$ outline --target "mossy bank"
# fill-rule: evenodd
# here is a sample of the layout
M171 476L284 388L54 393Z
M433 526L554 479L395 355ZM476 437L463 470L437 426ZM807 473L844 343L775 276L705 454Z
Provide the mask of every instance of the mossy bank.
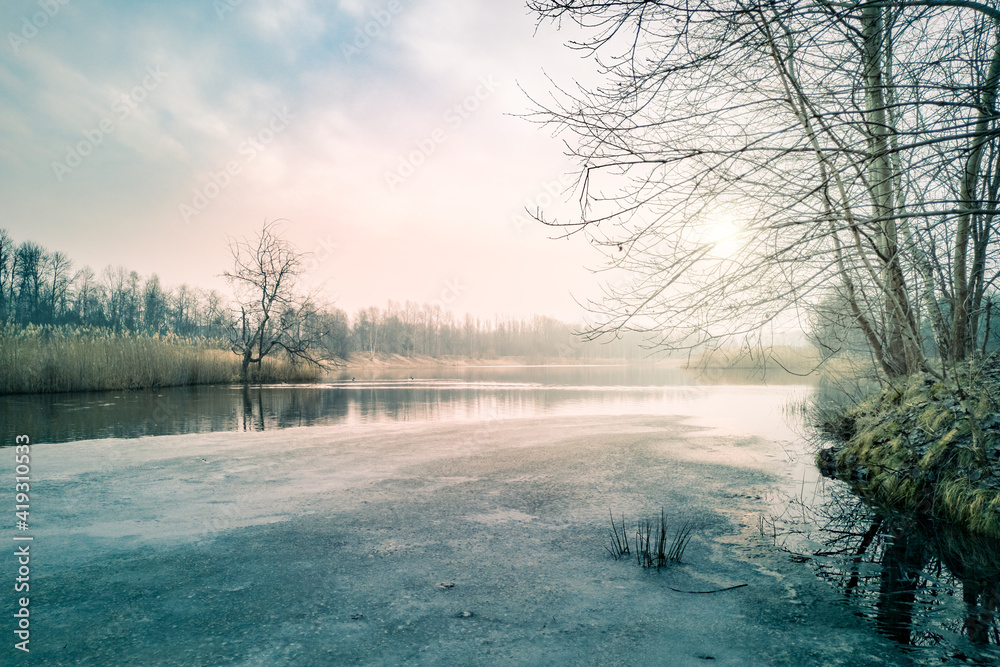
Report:
M824 473L847 481L855 492L875 507L889 513L960 528L983 537L1000 538L1000 369L976 372L964 371L943 381L928 375L914 375L902 386L889 387L855 407L826 420L822 427L837 441L835 446L819 451L816 462Z

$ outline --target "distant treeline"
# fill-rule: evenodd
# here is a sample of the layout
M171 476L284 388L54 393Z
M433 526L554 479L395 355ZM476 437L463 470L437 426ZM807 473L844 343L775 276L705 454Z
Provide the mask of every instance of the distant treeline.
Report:
M639 336L630 336L607 342L582 342L574 333L574 327L549 317L513 318L498 317L486 320L467 315L460 320L438 306L408 302L400 304L390 301L386 308L371 307L361 310L349 323L342 310L332 314L338 318L335 326L329 328L333 350L337 356L344 357L352 351L369 355L382 354L441 356L466 356L476 358L488 358L504 356L585 359L628 359L643 357Z
M88 266L77 269L68 254L50 251L31 241L15 243L6 231L0 228L0 325L19 327L34 325L68 326L107 330L113 334L170 335L224 342L230 338L237 320L229 297L216 291L195 288L185 285L165 287L155 273L145 276L121 266L108 266L98 274ZM583 359L614 358L640 358L643 354L638 336L603 342L582 343L573 333L575 327L548 317L513 318L507 317L479 318L468 315L460 319L437 305L389 302L386 307L368 307L352 315L334 306L315 305L307 315L308 327L320 334L313 337L326 357L347 359L355 355L394 354L404 356L462 356L488 358L505 356Z
M108 266L98 275L88 266L75 270L73 261L64 252L50 252L29 240L16 245L5 230L0 229L0 322L10 325L69 325L112 330L117 333L175 334L186 337L222 338L227 335L230 315L225 297L216 292L192 288L185 284L174 288L164 288L155 274L144 277L121 266Z

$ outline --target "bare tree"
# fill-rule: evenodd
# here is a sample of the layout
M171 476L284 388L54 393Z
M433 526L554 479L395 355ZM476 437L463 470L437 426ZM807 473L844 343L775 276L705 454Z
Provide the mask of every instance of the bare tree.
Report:
M179 335L184 336L190 335L194 332L196 317L197 302L194 292L186 283L183 283L173 291L170 297L170 314L173 324L173 331Z
M127 270L122 265L114 266L109 265L102 271L102 285L104 289L104 312L109 324L115 331L120 332L126 328Z
M142 303L142 294L140 284L140 275L133 270L128 272L124 286L122 305L124 328L129 331L138 331L141 325Z
M155 274L151 274L145 281L142 293L142 319L143 329L149 333L159 333L166 327L167 297L161 286L159 277Z
M18 316L22 323L29 323L37 320L41 310L42 300L43 271L47 256L44 249L35 243L26 241L21 243L16 250L17 302Z
M0 322L6 322L11 320L13 316L12 311L14 300L15 256L15 244L5 229L0 229Z
M50 277L48 288L48 319L50 323L57 323L66 311L71 280L72 260L64 253L58 250L49 257L48 266Z
M275 350L282 350L293 360L319 365L320 361L314 352L312 336L305 333L304 315L312 311L311 300L298 294L295 289L303 264L303 255L296 250L292 244L278 236L275 229L276 222L265 223L255 239L229 239L234 262L233 270L224 274L233 288L237 303L234 324L230 337L231 349L242 358L241 378L247 381L250 363L257 363L259 368L262 360Z
M373 361L381 343L381 339L383 319L380 309L376 306L372 306L359 311L355 326L355 331L359 338L359 343Z
M536 118L577 136L570 149L581 162L581 220L545 222L587 234L608 259L608 266L632 275L593 307L599 317L591 336L634 330L648 333L650 345L676 348L737 339L762 346L781 319L805 321L811 310L836 304L863 335L883 373L891 379L928 368L922 320L927 319L941 361L958 363L976 351L983 297L999 276L994 225L1000 176L996 97L1000 71L999 11L991 4L971 1L842 2L789 0L707 0L678 4L632 0L533 0L528 4L544 19L575 21L588 37L570 44L595 56L607 83L557 92L554 104L539 104Z
M230 320L230 314L227 306L224 302L223 297L215 290L211 290L205 294L205 305L204 326L206 330L206 337L215 338L223 337L228 330L228 324Z
M102 317L100 291L100 287L96 282L93 270L89 266L85 266L76 272L73 279L74 302L73 307L76 317L81 324L88 325L100 324Z

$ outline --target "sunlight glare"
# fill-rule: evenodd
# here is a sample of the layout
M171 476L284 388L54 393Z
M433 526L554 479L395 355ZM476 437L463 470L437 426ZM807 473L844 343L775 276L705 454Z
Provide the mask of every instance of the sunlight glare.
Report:
M732 220L727 218L722 218L708 223L705 241L713 246L711 252L712 256L719 259L732 259L737 253L740 247L740 235L742 231L741 227Z

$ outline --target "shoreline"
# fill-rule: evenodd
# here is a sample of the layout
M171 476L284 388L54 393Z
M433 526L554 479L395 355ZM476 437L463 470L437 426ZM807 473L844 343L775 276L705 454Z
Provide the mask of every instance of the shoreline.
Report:
M504 368L566 366L579 367L605 367L647 365L672 367L684 365L685 359L644 360L640 359L575 359L563 357L541 357L519 356L493 357L443 356L444 357L387 355L379 354L373 359L357 355L348 360L342 360L326 373L341 370L406 369L429 368Z

